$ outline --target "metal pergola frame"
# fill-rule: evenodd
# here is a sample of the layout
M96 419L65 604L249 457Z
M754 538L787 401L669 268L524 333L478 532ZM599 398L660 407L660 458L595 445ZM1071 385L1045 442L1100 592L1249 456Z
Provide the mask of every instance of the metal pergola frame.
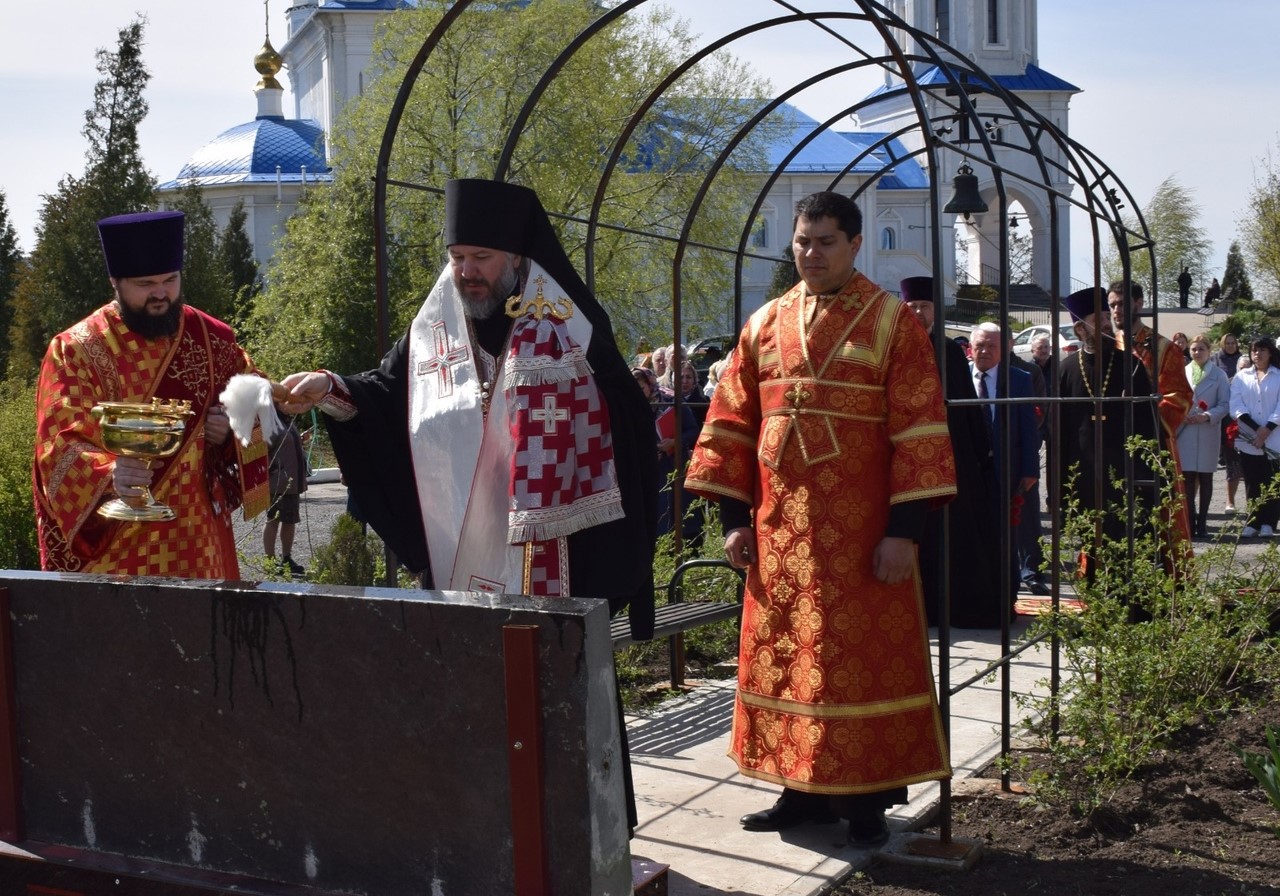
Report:
M602 229L620 229L606 218L607 197L637 130L680 77L719 50L732 50L736 41L777 28L806 24L848 45L850 60L785 87L744 119L714 159L709 159L678 235L646 232L645 237L676 242L671 278L673 344L682 344L682 266L689 248L727 253L733 257L733 324L742 328L743 267L749 258L783 259L751 251L751 230L771 188L810 142L868 106L897 98L906 98L915 110L916 124L888 135L857 154L830 181L828 189L844 189L858 199L903 159L921 158L929 171L930 243L936 298L942 298L943 286L940 177L944 153L990 175L995 186L1000 261L999 320L1009 320L1009 188L1046 197L1048 209L1051 320L1057 320L1063 271L1059 250L1065 211L1074 208L1088 215L1098 313L1107 314L1101 248L1105 237L1118 247L1126 284L1130 281L1134 253L1147 253L1153 273L1151 308L1156 311L1154 247L1133 195L1105 163L956 50L912 26L876 0L828 0L829 10L805 11L785 0L773 0L780 13L713 37L659 80L607 142L589 207L572 214L548 208L553 217L586 225L582 278L594 290L596 279L595 243ZM761 181L735 246L706 246L690 237L700 209L737 148L783 105L809 87L846 73L874 69L893 74L902 84L845 107L812 129ZM377 161L374 190L378 332L380 353L390 347L388 299L389 243L388 188L440 191L440 186L392 179L389 173L401 124L410 113L413 90L445 36L469 14L493 13L493 4L460 0L449 6L406 70L388 119ZM528 93L505 138L491 177L507 180L527 129L538 117L540 102L566 66L604 30L641 11L650 0L625 0L607 9L563 48ZM940 706L949 733L950 696L985 677L990 669L954 686L949 681L949 599L943 599L939 629ZM1010 607L1002 612L1002 669L1003 753L1010 752L1010 661L1029 646L1010 644ZM832 27L851 23L865 27L870 39L887 49L874 54ZM848 178L880 152L891 158L850 190ZM888 153L889 142L916 133L921 147L905 156ZM1031 161L1035 178L1001 163L1002 154L1012 151ZM950 790L942 781L942 840L950 840ZM1055 509L1049 550L1060 557L1060 526ZM1056 473L1051 469L1048 490L1054 508L1062 507ZM1051 658L1051 687L1056 694L1060 669L1056 643ZM909 56L894 34L906 34L922 51ZM1059 332L1052 327L1053 376L1058 374ZM1012 538L1005 538L1002 575L1009 576ZM1058 606L1061 572L1053 563L1053 606ZM1002 476L1001 506L1010 506L1009 476ZM929 69L942 76L941 82L921 83L919 75ZM1133 432L1133 399L1125 403L1128 431ZM945 380L942 338L935 338L941 372ZM1137 224L1127 225L1120 213L1127 206ZM1056 426L1059 402L1047 400ZM677 489L674 518L681 518L681 498ZM935 337L944 336L942 315L935 324ZM1001 367L1007 391L1009 364ZM1004 462L1012 462L1007 442Z

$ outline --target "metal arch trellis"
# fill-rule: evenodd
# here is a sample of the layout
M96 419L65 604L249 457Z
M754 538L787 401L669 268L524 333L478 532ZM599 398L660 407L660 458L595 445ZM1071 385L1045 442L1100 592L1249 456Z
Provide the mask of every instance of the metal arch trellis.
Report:
M595 289L595 242L601 229L631 230L603 220L609 187L635 132L683 75L716 53L752 35L794 25L810 25L846 45L853 59L798 80L746 117L706 167L678 234L645 232L646 238L675 243L671 275L673 344L682 343L682 268L690 246L733 256L734 328L742 326L743 267L748 259L783 260L749 250L754 223L775 184L810 142L870 105L905 96L915 113L915 123L881 136L857 153L830 180L829 189L839 189L854 173L863 177L850 193L861 198L902 162L922 156L930 173L928 189L931 262L938 299L943 287L940 178L943 153L974 163L990 174L998 207L1000 272L999 318L1009 319L1008 181L1029 195L1038 191L1047 199L1051 313L1056 320L1060 307L1062 213L1069 206L1087 214L1093 250L1093 283L1101 287L1101 246L1104 233L1117 245L1126 281L1131 277L1133 252L1147 252L1155 272L1154 248L1137 205L1125 186L1101 160L952 47L914 27L877 0L827 1L834 8L806 11L785 0L771 0L784 14L749 22L703 44L655 84L609 141L586 218L548 209L552 216L586 224L584 280ZM901 84L854 103L814 126L770 171L759 172L761 181L735 246L710 246L691 239L698 212L737 148L789 100L813 86L846 73L875 67L899 79ZM397 135L415 86L437 46L473 6L492 14L493 3L462 0L448 5L406 71L390 111L378 155L374 179L375 279L380 353L389 348L387 190L390 185L431 190L439 186L392 181L388 175ZM547 66L512 120L492 177L506 179L523 135L536 118L540 102L572 59L596 37L646 5L650 0L626 0L606 10L575 36ZM949 734L949 697L984 674L952 688L949 682L947 604L944 599L939 644L940 701ZM1008 607L1002 620L1003 751L1009 751L1009 663L1018 652L1011 651ZM831 25L863 22L886 52L873 55ZM1014 151L1032 159L1035 177L1001 162L1002 154ZM950 840L950 791L943 781L942 837ZM902 154L892 147L915 133L921 146ZM1051 555L1060 556L1059 525L1055 518L1051 531ZM912 39L921 52L909 55L894 32ZM1060 339L1056 326L1051 331L1055 375ZM939 83L921 83L920 74L927 69L942 77ZM978 98L995 102L999 108L978 110ZM1057 601L1060 573L1055 564L1052 593ZM1135 223L1127 225L1119 211L1131 208ZM1051 674L1056 692L1058 667L1055 649ZM1005 137L1010 127L1022 138L1017 144ZM1056 495L1060 485L1051 471L1050 491ZM885 156L878 169L863 163ZM681 514L678 489L674 514ZM1049 402L1056 420L1059 404ZM1133 425L1131 404L1126 419ZM958 129L956 139L943 139Z

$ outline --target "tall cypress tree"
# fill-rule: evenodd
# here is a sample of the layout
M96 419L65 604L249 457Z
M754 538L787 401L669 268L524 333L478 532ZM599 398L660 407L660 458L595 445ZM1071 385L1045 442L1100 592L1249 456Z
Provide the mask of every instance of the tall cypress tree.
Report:
M19 246L16 232L10 219L5 192L0 191L0 334L7 334L11 327L14 308L14 295L21 270L26 262ZM7 339L0 339L0 375L6 369L9 352L9 343Z
M185 213L185 231L182 285L184 301L222 320L228 319L233 306L234 292L231 278L220 249L219 232L211 210L204 200L199 185L189 184L183 188L174 204L175 208Z
M1254 296L1248 273L1238 241L1233 241L1230 246L1222 281L1220 285L1223 299L1238 301L1253 300Z
M100 76L82 133L87 140L85 172L81 176L65 175L55 192L46 196L36 228L37 245L17 287L10 330L9 372L28 378L34 376L49 338L102 304L110 294L95 225L97 220L106 216L144 210L155 205L155 180L142 164L137 131L149 108L142 95L150 76L141 58L146 19L141 17L119 31L116 51L98 50L96 63Z
M234 307L229 320L237 325L248 318L255 298L262 289L258 266L254 257L252 243L247 231L247 216L242 199L233 207L227 224L220 235L219 250L224 265L229 274L234 300Z

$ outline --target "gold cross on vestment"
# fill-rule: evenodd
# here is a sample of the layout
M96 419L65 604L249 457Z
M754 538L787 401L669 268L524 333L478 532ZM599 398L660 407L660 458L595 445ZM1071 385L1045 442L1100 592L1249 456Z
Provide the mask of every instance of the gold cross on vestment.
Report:
M784 398L788 400L793 406L793 413L801 408L801 406L813 397L812 393L799 384L797 384L784 392Z

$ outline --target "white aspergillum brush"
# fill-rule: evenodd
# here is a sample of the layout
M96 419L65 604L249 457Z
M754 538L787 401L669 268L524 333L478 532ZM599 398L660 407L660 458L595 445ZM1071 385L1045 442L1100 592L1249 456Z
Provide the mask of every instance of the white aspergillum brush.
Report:
M273 394L287 395L286 388L257 375L238 374L231 377L219 398L227 412L232 430L242 445L249 446L255 421L260 424L264 441L270 442L281 426L273 404Z

